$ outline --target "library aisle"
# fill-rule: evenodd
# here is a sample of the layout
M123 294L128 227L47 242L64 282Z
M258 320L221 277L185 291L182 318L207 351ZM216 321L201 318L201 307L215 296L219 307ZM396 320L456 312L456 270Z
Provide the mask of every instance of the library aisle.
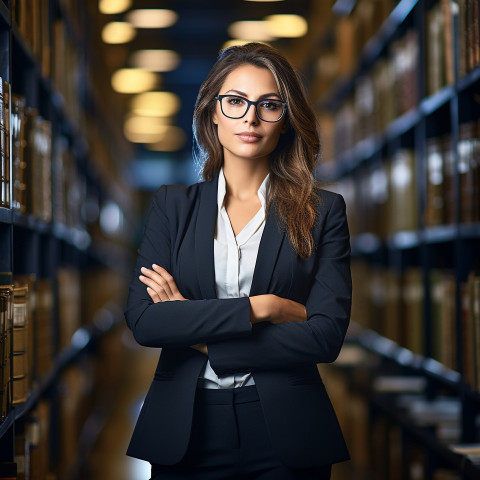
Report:
M92 480L148 480L150 476L150 464L127 456L125 454L133 427L144 397L152 379L159 354L158 350L139 347L134 341L130 332L126 328L122 335L128 359L121 385L112 406L112 410L92 451L86 462L83 479Z

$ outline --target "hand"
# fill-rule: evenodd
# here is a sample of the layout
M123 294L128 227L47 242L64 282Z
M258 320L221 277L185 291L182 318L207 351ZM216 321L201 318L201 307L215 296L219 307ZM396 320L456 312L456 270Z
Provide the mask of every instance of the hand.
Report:
M251 320L252 324L267 321L273 324L278 324L288 322L299 322L306 321L307 318L306 307L298 302L271 294L264 294L266 295L261 295L250 297L251 311Z
M188 300L183 297L179 291L174 278L163 268L155 264L152 265L153 271L144 267L141 268L142 275L139 276L140 281L147 286L147 292L155 303L166 301L181 300Z
M206 343L202 343L200 344L196 344L189 347L193 349L194 349L198 351L203 354L208 356L208 348Z

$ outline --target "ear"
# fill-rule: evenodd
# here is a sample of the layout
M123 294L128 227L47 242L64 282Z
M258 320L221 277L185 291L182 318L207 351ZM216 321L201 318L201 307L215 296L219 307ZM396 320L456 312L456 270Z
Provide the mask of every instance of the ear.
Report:
M281 130L281 134L285 134L288 130L289 124L288 125L288 120L286 119L284 119L283 125Z
M218 125L218 118L216 110L215 110L213 114L212 119L214 124Z

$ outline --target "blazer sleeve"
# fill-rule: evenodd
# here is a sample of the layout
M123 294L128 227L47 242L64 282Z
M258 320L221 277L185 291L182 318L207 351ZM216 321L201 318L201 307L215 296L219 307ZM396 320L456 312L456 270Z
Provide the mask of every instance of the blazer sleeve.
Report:
M277 325L264 322L254 326L253 334L250 338L234 339L208 344L208 355L212 367L218 375L244 371L266 370L307 364L333 362L340 352L349 323L351 303L350 242L345 209L345 203L341 195L336 195L326 215L323 232L317 250L317 263L315 275L306 304L307 322L289 322Z
M165 185L159 189L152 202L147 216L144 234L139 250L133 277L130 285L125 314L127 324L132 331L137 342L142 345L152 347L179 347L251 335L250 312L250 303L248 297L228 299L202 299L153 303L147 292L146 287L139 279L140 269L144 266L151 269L154 262L170 272L172 267L172 251L177 232L175 205L168 203L167 194L168 189Z

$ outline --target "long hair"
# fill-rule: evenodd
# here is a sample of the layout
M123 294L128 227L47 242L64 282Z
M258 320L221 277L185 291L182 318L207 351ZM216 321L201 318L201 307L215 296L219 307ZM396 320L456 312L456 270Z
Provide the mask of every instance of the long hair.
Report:
M245 45L231 47L222 51L212 69L200 88L195 107L193 122L194 145L193 152L195 160L201 164L203 179L211 181L219 172L223 164L223 148L218 139L217 128L212 119L217 105L215 99L229 73L239 66L245 64L268 69L274 77L281 97L287 106L286 118L287 126L286 132L282 134L278 144L270 156L270 168L269 189L267 197L267 212L273 203L293 246L299 257L306 258L313 253L315 246L312 233L318 210L318 186L313 176L313 171L320 152L320 140L318 124L315 114L309 104L301 81L297 73L290 64L275 48L259 43L249 43Z

